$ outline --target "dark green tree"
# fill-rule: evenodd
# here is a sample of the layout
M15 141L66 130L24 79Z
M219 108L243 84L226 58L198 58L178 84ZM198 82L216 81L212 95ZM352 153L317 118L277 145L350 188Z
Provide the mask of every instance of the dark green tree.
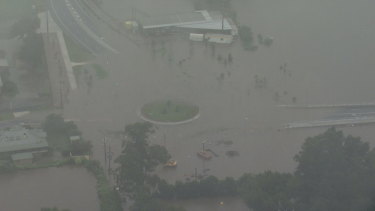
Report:
M298 210L311 211L319 210L320 211L353 211L364 210L369 206L371 199L370 193L374 190L374 167L373 152L370 152L369 144L361 141L359 137L344 136L342 132L332 128L322 134L306 139L301 151L295 156L295 160L299 163L295 175L298 185Z
M9 37L12 38L22 38L26 37L31 34L34 34L39 27L40 25L40 21L38 17L37 17L35 13L27 15L26 15L13 24L9 33Z
M129 193L134 193L146 187L152 189L154 189L157 182L152 182L152 172L156 166L167 161L171 157L164 147L156 145L150 146L148 142L149 135L154 132L154 128L152 124L146 122L144 123L136 123L125 126L125 133L126 139L123 144L123 150L120 156L115 161L121 165L117 170L119 175L120 185Z
M238 186L240 190L240 194L245 201L248 206L249 207L256 211L275 211L279 210L292 211L294 206L293 191L293 178L291 174L285 174L274 172L268 171L263 173L255 175L246 174L241 177L238 182Z
M250 27L244 25L239 27L239 36L242 44L245 50L255 50L256 47L254 45L254 36L252 31Z
M7 99L13 98L17 95L19 91L17 86L14 82L7 79L3 81L3 85L0 90L1 90L1 97L2 97L9 98Z
M200 180L195 180L186 182L176 181L175 185L169 184L164 180L160 180L158 187L158 197L166 199L187 199L205 197L215 197L217 196L221 197L230 196L236 196L238 193L236 180L232 178L228 177L223 180L220 180L214 176L209 176Z
M44 130L47 134L47 136L62 136L66 137L73 136L77 136L81 135L81 133L75 123L70 121L69 122L65 122L61 115L55 114L51 114L46 117L46 119L42 126Z
M20 49L17 54L18 59L19 59L23 62L28 65L29 69L35 73L40 73L35 71L40 70L41 64L42 66L43 57L44 53L43 42L41 35L36 33L32 33L30 34L29 34L23 38L23 43Z
M100 204L100 210L103 211L122 211L121 200L118 191L114 190L112 186L108 180L106 176L105 170L102 167L99 161L95 160L87 160L89 161L84 161L84 164L87 170L93 174L96 178L97 182L97 192Z
M91 153L92 145L90 141L86 141L81 138L77 140L70 140L70 137L75 136L81 136L81 133L75 123L71 121L65 121L60 115L54 114L49 114L43 124L43 129L47 134L47 141L49 142L50 146L57 150L61 151L63 156L69 156L70 154L75 155L86 155Z
M43 58L44 53L42 36L36 32L40 25L40 21L38 17L35 13L31 13L33 14L26 15L13 24L10 31L9 36L12 38L17 38L22 39L23 43L17 54L18 59L19 59L27 65L29 69L35 73L39 73L38 70L40 71L41 69Z

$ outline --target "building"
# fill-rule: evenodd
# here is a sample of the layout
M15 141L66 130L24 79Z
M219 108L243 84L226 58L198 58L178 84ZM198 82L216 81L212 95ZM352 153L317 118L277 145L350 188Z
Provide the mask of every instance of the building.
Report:
M11 155L11 158L14 164L17 165L27 165L32 164L33 160L34 157L32 153L28 152L25 152L21 153L16 153Z
M35 156L42 153L48 152L48 144L46 140L46 133L40 129L27 129L24 127L18 125L6 129L0 130L0 153L7 153L11 155L13 161L21 163L26 163L30 160Z
M234 23L228 18L223 16L220 12L202 10L188 13L174 14L158 16L146 17L138 17L137 21L140 25L141 30L146 33L152 33L150 34L161 33L167 33L173 31L185 31L191 33L199 33L203 34L207 33L226 34L234 36L238 35L238 30Z

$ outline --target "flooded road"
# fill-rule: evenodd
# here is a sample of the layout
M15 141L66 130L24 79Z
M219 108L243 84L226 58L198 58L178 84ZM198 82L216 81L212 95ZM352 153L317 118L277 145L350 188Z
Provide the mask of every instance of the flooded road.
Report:
M62 167L60 168L51 168L23 171L7 175L0 175L0 198L1 210L12 211L39 211L43 207L56 207L60 209L68 209L72 211L99 211L99 207L96 189L96 179L83 168L78 168Z
M191 43L185 38L171 37L163 41L155 39L154 51L150 40L146 40L144 45L137 47L131 42L114 34L113 39L107 38L122 53L100 57L97 61L102 64L109 74L108 79L95 79L90 92L82 81L79 89L71 93L69 103L65 106L64 115L68 118L76 119L85 136L94 142L94 157L103 160L103 149L102 140L108 130L115 131L123 130L124 125L140 121L137 112L142 105L154 100L165 99L181 99L200 106L200 118L188 124L173 126L159 126L156 134L151 137L151 142L165 145L179 165L176 170L159 169L158 173L170 181L183 180L191 176L195 170L220 177L230 176L237 177L246 172L257 173L267 170L286 172L292 172L296 165L293 158L298 151L305 138L322 132L327 128L284 130L285 125L293 121L316 120L329 116L334 111L322 109L291 109L276 107L280 104L334 104L371 102L375 100L373 93L374 88L375 44L372 40L375 35L375 27L369 23L375 18L375 3L364 0L354 2L349 0L339 1L335 0L323 1L272 0L266 1L260 0L244 1L233 1L240 23L251 27L255 35L259 33L274 37L274 44L269 47L259 46L259 50L245 53L239 41L229 46L217 45L214 49L201 43ZM131 16L118 5L127 6L131 1L119 2L114 0L103 2L103 8L123 19ZM344 132L360 136L374 146L375 142L371 137L373 125L350 128L343 128ZM172 4L164 12L162 8L152 11L159 14L186 11L193 9L181 0ZM218 154L211 161L202 161L195 154L202 149L202 141L206 141L206 147ZM256 88L255 77L266 79L267 83L263 88ZM120 152L120 140L112 139L115 156ZM217 58L226 58L230 53L233 57L233 64L227 65ZM237 151L239 155L234 157L226 156L227 151ZM281 71L279 66L286 66L286 71ZM150 11L147 5L143 11ZM180 66L178 61L185 61Z

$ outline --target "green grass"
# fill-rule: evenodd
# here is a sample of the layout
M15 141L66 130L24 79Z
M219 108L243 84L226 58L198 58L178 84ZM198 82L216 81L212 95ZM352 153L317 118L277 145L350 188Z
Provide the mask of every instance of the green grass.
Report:
M92 64L92 68L95 70L96 76L99 79L104 79L108 77L108 73L101 65L97 64Z
M66 46L67 47L70 59L73 62L85 62L94 59L94 55L92 54L83 47L74 42L74 41L67 36L64 35Z
M169 101L156 101L158 102L154 102L144 105L142 108L142 114L147 118L151 120L163 122L177 122L187 120L192 118L198 114L199 110L198 106L188 104L183 102Z

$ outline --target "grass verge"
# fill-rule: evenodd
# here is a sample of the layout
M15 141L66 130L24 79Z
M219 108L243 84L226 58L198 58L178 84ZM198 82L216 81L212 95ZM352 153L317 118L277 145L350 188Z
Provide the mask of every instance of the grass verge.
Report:
M184 121L190 119L194 117L198 114L199 110L198 106L192 105L182 102L166 100L167 101L158 101L147 104L143 106L141 110L142 114L145 117L151 120L163 122L177 122Z
M79 45L71 39L68 36L64 35L65 42L67 47L70 59L73 62L85 62L94 59L94 55L92 54L87 50L83 47Z
M92 67L95 71L96 77L99 79L104 79L108 77L108 73L101 65L97 64L92 64Z

